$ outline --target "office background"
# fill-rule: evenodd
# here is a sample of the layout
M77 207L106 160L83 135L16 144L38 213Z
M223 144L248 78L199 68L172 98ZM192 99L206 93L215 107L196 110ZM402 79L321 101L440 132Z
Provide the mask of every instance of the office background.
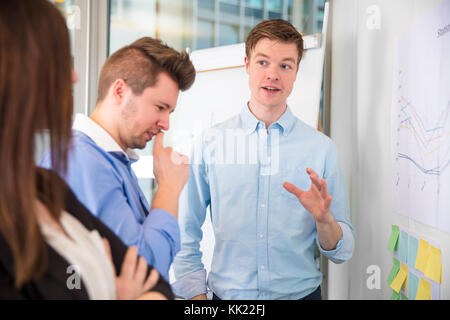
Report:
M330 299L390 299L392 292L387 280L392 264L393 253L387 249L393 224L439 244L442 254L442 282L440 288L440 299L450 299L450 282L446 272L449 264L450 234L395 212L392 197L392 172L391 119L393 72L396 40L415 21L441 4L446 0L330 0L330 14L321 117L323 129L336 143L350 189L352 222L356 230L356 246L352 260L341 265L328 264L326 275L328 280L326 297ZM264 18L280 17L290 20L302 33L309 34L320 32L322 24L324 1L308 0L277 1L261 0L209 0L186 1L128 0L68 0L55 2L66 15L71 32L74 67L81 79L75 86L75 112L91 113L95 105L97 77L102 64L110 52L144 35L159 37L178 49L198 50L204 48L243 42L250 28ZM379 270L380 286L370 287L368 281L372 274L367 270ZM151 179L140 181L150 197L153 186ZM151 147L140 153L146 156L151 152Z

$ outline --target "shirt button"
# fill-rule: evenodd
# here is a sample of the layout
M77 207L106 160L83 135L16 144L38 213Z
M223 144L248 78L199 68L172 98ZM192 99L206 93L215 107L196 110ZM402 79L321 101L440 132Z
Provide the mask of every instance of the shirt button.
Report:
M260 238L264 238L264 234L260 234Z
M265 267L263 266L265 265L261 265L260 269L261 267L261 270L264 270Z
M261 204L261 208L264 208L265 206L265 204Z

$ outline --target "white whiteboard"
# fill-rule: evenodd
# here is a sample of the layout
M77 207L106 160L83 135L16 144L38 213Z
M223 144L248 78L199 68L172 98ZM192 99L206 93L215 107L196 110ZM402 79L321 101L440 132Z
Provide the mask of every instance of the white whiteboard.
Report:
M197 71L195 82L189 90L180 94L176 109L171 119L171 127L166 136L165 144L172 146L175 150L189 155L192 141L204 130L239 113L249 100L250 92L244 64L245 52L245 43L240 44L200 50L191 53L191 58ZM312 127L317 128L320 104L326 36L328 17L328 2L325 6L322 34L304 36L304 45L305 49L293 91L287 101L290 108L295 115ZM202 262L209 273L214 245L214 237L210 220L210 214L208 209L207 217L203 226L203 239L200 245L203 255ZM175 280L171 269L170 276L171 283Z

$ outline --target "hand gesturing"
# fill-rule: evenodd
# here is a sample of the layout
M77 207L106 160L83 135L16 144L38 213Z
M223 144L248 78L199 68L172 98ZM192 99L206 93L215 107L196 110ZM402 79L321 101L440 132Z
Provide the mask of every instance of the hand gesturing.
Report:
M332 199L332 196L328 194L327 185L325 179L319 179L318 175L311 169L307 167L306 171L309 175L311 180L311 186L310 190L306 191L301 190L291 183L287 182L283 182L283 187L289 192L295 195L304 207L305 209L309 211L317 222L324 222L329 216L329 211Z

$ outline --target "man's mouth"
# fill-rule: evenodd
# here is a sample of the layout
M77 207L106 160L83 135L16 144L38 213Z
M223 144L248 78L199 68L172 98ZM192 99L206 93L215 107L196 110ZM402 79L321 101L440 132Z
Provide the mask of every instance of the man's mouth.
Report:
M280 89L275 87L269 86L263 86L262 89L266 92L270 94L274 94L279 92L280 90Z

